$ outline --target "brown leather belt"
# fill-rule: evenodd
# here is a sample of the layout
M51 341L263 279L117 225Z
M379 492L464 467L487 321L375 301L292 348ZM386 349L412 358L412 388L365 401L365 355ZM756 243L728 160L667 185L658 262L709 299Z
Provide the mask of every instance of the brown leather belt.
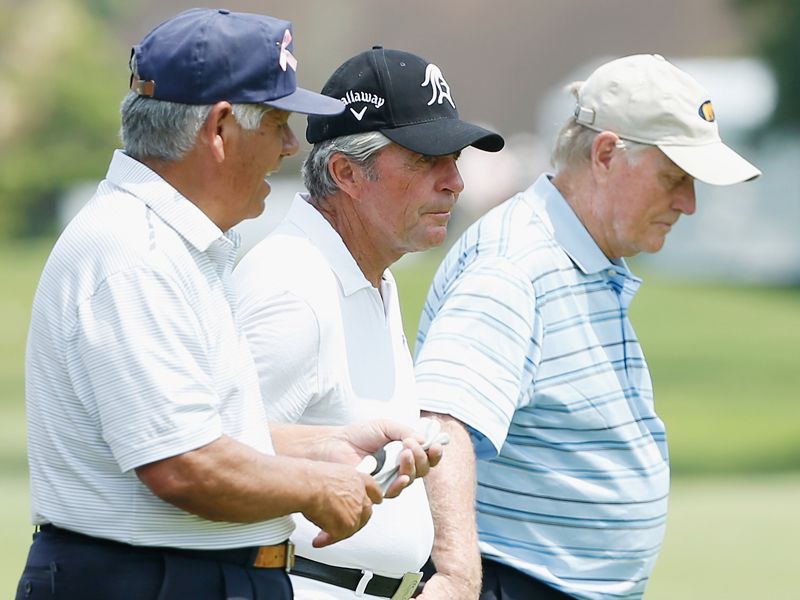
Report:
M150 553L173 554L204 560L229 563L256 568L280 568L289 572L294 565L294 545L290 540L277 545L218 550L205 550L168 547L136 546L104 538L100 538L83 534L49 524L40 525L38 530L47 534L69 539L83 543L106 545L123 546L132 550Z

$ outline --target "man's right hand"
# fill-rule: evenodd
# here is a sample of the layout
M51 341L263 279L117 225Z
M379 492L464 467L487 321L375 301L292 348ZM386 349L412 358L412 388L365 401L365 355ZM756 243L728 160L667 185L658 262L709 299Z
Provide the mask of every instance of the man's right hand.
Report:
M303 510L303 515L322 529L312 542L313 546L319 548L335 543L351 536L363 527L372 515L372 505L382 503L383 497L380 487L371 476L357 472L354 467L335 463L312 462L310 467L313 471L312 475L319 485L314 494L309 499L309 507Z

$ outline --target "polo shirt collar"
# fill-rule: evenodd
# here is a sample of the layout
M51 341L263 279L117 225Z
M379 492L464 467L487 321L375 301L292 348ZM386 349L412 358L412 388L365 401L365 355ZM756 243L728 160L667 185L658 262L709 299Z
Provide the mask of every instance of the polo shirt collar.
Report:
M542 174L531 187L532 194L527 197L541 199L544 210L537 212L551 232L555 240L584 274L588 275L611 271L617 272L627 278L635 279L623 258L611 260L604 254L565 199L551 181L552 175Z
M141 200L150 208L166 223L200 252L205 252L212 246L230 246L230 250L237 251L240 245L240 236L234 229L224 233L193 203L182 195L160 176L143 164L127 155L122 150L115 150L105 179Z
M310 196L306 193L297 193L287 214L287 219L304 232L325 257L341 285L344 295L348 296L362 289L372 287L338 233L318 210L309 203Z

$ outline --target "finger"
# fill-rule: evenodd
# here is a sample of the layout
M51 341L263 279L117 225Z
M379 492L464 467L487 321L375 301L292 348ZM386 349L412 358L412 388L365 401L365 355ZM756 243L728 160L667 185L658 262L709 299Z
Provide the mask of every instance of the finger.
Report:
M380 487L373 477L363 474L362 475L364 482L364 488L371 503L380 504L383 500L383 494Z
M394 440L403 440L407 438L413 438L417 439L420 437L414 429L404 424L389 420L378 420L376 423L385 437L387 442Z
M415 468L415 477L424 477L430 471L430 466L428 457L425 451L420 444L414 442L409 440L404 440L404 444L407 449L411 451Z
M399 475L393 480L388 489L384 497L387 498L394 498L400 495L401 492L413 482L407 475Z
M438 465L442 458L444 453L444 445L436 443L429 448L427 452L428 461L431 468L432 468Z
M312 541L312 546L316 548L321 548L329 545L339 540L333 536L329 533L327 531L321 530L317 535Z
M417 458L415 455L413 450L408 448L404 448L398 457L398 475L407 475L412 480L421 475L418 474L417 469Z

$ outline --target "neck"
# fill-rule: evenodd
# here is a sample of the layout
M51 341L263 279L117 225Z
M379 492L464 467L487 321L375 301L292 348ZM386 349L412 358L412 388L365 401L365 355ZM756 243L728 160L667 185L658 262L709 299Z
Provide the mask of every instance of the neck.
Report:
M221 231L225 232L235 224L226 213L225 195L218 188L219 179L215 176L217 171L211 166L198 164L198 160L191 153L184 158L176 161L145 159L139 160L157 174L202 211Z
M551 181L564 198L600 249L609 258L615 258L610 251L607 242L609 238L607 220L603 212L604 203L594 182L590 169L574 169L558 173Z
M355 209L354 200L348 195L340 192L322 200L311 198L309 203L316 208L340 236L365 277L373 287L380 289L380 284L384 271L399 258L383 245L375 234L374 230L359 211Z

